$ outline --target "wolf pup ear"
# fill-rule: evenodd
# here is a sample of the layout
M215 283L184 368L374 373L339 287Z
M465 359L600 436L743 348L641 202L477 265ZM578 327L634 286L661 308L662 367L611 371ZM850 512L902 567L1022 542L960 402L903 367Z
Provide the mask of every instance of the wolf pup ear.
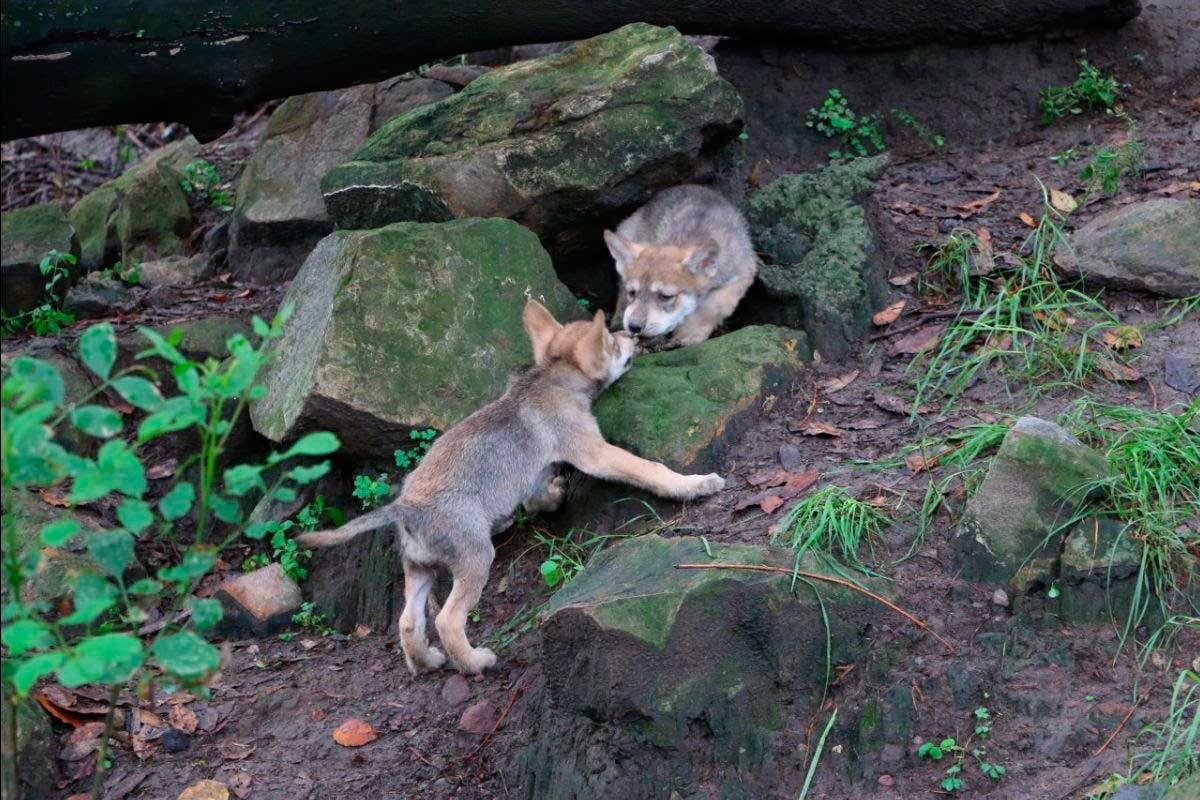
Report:
M636 243L619 235L612 231L606 230L603 235L606 244L613 258L618 273L623 279L627 266L635 260L643 248Z
M581 350L576 351L579 364L589 376L598 379L603 377L608 372L608 357L605 350L605 338L610 335L606 329L603 311L597 311L585 334L581 337L579 346Z
M719 244L714 240L709 239L702 243L693 247L690 253L684 260L684 267L693 274L703 274L710 277L715 273L720 250Z
M535 300L529 299L525 307L522 319L523 325L531 341L535 363L540 365L544 363L549 346L554 337L562 327L545 307Z

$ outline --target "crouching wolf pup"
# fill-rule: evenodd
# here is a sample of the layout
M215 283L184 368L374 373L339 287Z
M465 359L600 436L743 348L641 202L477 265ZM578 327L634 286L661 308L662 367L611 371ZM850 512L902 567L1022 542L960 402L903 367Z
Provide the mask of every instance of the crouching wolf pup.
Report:
M304 546L330 546L386 524L394 524L403 561L405 605L398 624L407 666L413 673L441 667L447 656L463 673L476 674L496 664L492 650L472 647L465 634L466 618L481 596L494 555L491 537L521 503L532 509L549 510L561 503L566 479L555 476L555 465L565 462L590 475L642 487L666 498L689 499L721 491L725 482L719 475L681 475L661 464L642 459L606 442L590 409L595 396L629 369L635 347L629 335L607 331L602 311L590 322L559 324L540 303L528 301L522 321L532 343L535 366L514 380L501 398L480 409L442 435L407 478L396 501L337 529L306 534L297 540ZM426 629L426 604L439 565L453 574L453 587L435 622L445 653L429 645Z
M621 318L625 330L636 336L659 337L670 335L664 346L685 346L703 341L731 314L752 283L756 273L757 261L743 216L729 201L713 190L697 185L682 185L661 192L618 226L616 232L605 231L604 237L620 278L620 294L615 315Z

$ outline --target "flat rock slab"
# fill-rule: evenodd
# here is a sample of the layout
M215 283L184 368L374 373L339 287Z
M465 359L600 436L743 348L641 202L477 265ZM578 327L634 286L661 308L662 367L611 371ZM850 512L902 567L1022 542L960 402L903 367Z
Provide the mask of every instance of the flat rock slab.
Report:
M649 534L625 540L598 554L572 582L552 597L542 615L542 658L551 700L558 708L597 721L630 727L652 747L682 747L700 725L712 735L713 757L728 763L761 764L763 737L780 724L782 702L815 705L820 700L827 656L822 610L812 588L800 582L793 593L791 574L723 569L679 570L674 566L683 563L770 565L792 568L796 558L790 550L749 546L707 546L697 537L664 538ZM866 646L861 634L881 612L875 601L840 586L816 583L828 620L833 662L851 660ZM865 581L872 590L887 596L895 592L878 581ZM800 569L824 573L810 557Z
M1156 198L1113 209L1100 214L1070 236L1071 248L1060 248L1055 257L1057 268L1069 274L1077 274L1089 283L1116 288L1141 290L1174 297L1184 297L1200 293L1200 199L1178 199Z
M271 564L227 581L218 588L215 596L221 603L224 614L218 628L223 635L265 637L281 632L290 624L292 616L301 606L303 599L300 589L293 580L286 575L279 563Z
M40 262L52 251L70 255L78 259L81 253L79 240L65 214L57 204L47 203L4 212L0 217L0 300L5 314L14 315L30 310L40 304L45 296L44 286L46 281L39 268ZM77 266L64 264L73 278L82 272Z
M593 408L607 439L644 457L665 463L677 469L700 471L716 469L743 428L755 417L766 397L785 391L797 376L810 354L804 333L775 326L751 326L693 346L636 357L632 369L599 397Z
M964 579L1010 583L1022 593L1037 583L1056 560L1064 526L1108 473L1105 457L1080 442L1061 426L1033 417L1022 417L1014 423L989 467L983 482L968 502L963 521L952 544Z
M532 362L532 352L520 321L526 297L538 298L561 321L581 312L567 288L557 280L549 258L532 233L508 219L468 219L439 224L400 223L369 231L338 231L320 241L291 285L287 298L295 303L295 312L263 377L267 394L250 408L254 428L276 443L313 429L331 430L339 436L344 455L390 457L417 427L444 430L504 392L511 370Z
M712 58L672 29L637 23L579 42L554 55L493 69L445 100L400 115L383 126L350 159L329 171L322 182L327 210L338 228L368 228L400 220L440 221L468 217L512 217L536 232L556 258L580 246L578 226L595 227L598 219L613 218L647 199L652 191L689 179L701 153L731 138L740 129L741 101L733 87L718 75Z

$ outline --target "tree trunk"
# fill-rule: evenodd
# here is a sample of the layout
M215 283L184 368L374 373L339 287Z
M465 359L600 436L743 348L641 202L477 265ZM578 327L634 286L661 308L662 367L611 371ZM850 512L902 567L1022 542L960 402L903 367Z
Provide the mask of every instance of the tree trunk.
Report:
M584 38L636 21L675 25L683 32L805 42L824 47L870 49L933 41L966 43L1010 37L1065 25L1119 25L1137 15L1141 0L701 0L520 0L516 2L465 0L443 3L415 0L90 0L5 0L2 46L4 93L3 139L98 125L161 120L184 121L201 140L218 135L228 127L232 114L273 98L376 81L454 54L517 44Z

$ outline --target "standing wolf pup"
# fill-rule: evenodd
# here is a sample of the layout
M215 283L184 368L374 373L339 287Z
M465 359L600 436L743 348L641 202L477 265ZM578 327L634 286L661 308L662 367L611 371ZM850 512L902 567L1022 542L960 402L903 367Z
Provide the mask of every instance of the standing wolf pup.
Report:
M753 282L758 264L742 213L716 191L699 185L684 185L662 191L618 226L616 232L605 231L604 237L620 278L620 292L616 313L629 333L652 338L670 335L665 346L676 347L700 343L730 315Z
M562 501L565 480L554 475L555 464L565 462L592 476L633 484L665 497L691 499L721 491L725 482L719 475L680 475L661 464L637 457L605 441L590 408L597 395L630 368L634 347L630 336L608 331L601 311L589 322L558 323L542 305L530 299L523 313L523 324L531 340L535 367L514 380L502 397L479 410L443 434L405 481L399 497L392 503L334 530L310 533L297 538L303 546L329 546L388 524L395 524L404 568L405 605L399 621L401 642L408 667L414 673L440 667L447 656L429 644L426 629L426 603L439 565L452 573L454 586L436 619L437 633L452 663L464 673L476 674L497 663L492 650L472 647L465 634L466 618L481 596L494 555L490 536L520 505L550 511Z

